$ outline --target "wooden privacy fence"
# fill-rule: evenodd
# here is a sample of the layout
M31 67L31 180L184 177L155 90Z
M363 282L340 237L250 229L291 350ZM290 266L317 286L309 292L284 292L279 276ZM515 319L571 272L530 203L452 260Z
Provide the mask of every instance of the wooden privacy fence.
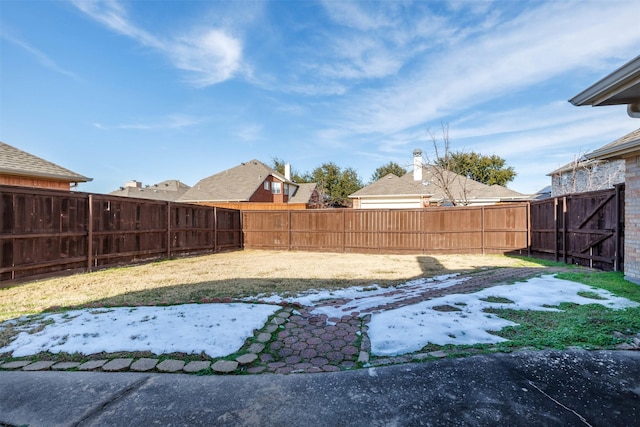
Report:
M416 210L355 210L351 209L274 212L270 211L243 211L244 248L257 249L369 253L417 253L426 254L461 253L513 253L526 254L528 246L528 203L479 207L431 208Z
M68 270L89 270L126 263L201 253L211 253L242 248L242 234L239 211L227 209L104 195L56 191L4 186L0 186L0 280L4 281Z
M531 250L533 255L543 254L565 263L578 264L604 270L622 271L624 261L624 213L625 187L622 183L613 189L563 196L531 203Z

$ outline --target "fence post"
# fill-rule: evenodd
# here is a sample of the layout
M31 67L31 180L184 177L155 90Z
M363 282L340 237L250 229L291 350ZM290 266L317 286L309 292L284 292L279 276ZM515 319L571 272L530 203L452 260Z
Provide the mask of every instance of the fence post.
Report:
M342 214L342 253L346 253L346 211L347 210L343 209Z
M563 228L562 232L563 244L562 251L563 249L563 263L567 264L567 216L568 218L567 211L567 196L563 197Z
M167 202L167 254L167 258L171 259L171 202Z
M485 208L483 205L481 208L481 239L482 255L485 255Z
M291 223L292 214L291 209L288 209L288 251L291 251L292 249L292 221Z
M217 219L217 208L218 207L214 206L212 207L213 211L213 254L218 253L218 240Z
M92 272L93 256L93 195L89 193L88 199L87 238L88 239L87 246L87 272Z
M614 215L615 219L614 234L614 271L620 271L620 258L621 237L620 228L621 223L620 219L620 207L621 189L621 185L619 184L615 186L615 199Z
M527 206L526 214L527 218L527 232L526 236L527 242L527 257L531 257L532 234L531 208L531 201L528 201Z

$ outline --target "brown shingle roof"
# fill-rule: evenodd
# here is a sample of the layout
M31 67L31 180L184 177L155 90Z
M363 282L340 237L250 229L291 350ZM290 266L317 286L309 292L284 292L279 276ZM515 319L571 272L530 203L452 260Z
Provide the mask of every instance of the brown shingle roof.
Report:
M85 182L93 180L76 173L5 143L0 142L0 173L21 176L43 178L48 178L52 180L68 182Z
M298 186L291 181L286 179L271 168L256 159L250 161L203 179L190 188L178 201L182 202L243 201L248 201L258 188L268 176L273 175L283 182Z

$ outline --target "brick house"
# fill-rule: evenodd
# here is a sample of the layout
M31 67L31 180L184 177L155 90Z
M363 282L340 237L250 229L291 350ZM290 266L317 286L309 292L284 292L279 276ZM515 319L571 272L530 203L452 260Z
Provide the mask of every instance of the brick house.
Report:
M588 160L623 160L625 164L625 229L624 250L625 256L624 269L625 279L640 284L640 129L593 152L586 156ZM573 105L582 106L627 105L627 114L633 118L640 118L640 55L569 100Z
M183 194L177 201L185 203L195 203L210 206L214 206L245 210L305 209L315 207L319 202L316 184L299 184L292 181L290 177L284 176L259 161L255 159L201 180Z
M92 179L71 171L53 163L2 142L0 142L0 185L6 185L61 190L68 191L79 183L91 181Z

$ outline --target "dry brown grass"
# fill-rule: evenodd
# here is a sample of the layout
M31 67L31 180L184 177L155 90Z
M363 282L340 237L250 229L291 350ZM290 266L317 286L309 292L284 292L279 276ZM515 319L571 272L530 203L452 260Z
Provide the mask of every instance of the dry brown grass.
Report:
M90 304L125 306L140 304L176 304L217 297L239 298L264 294L295 294L314 289L332 289L375 284L387 286L404 282L411 279L457 272L467 272L482 268L532 266L537 264L522 259L499 256L450 255L440 256L343 254L259 251L242 251L159 262L143 265L105 270L97 272L30 282L0 290L0 321L49 310L55 307L69 307Z

